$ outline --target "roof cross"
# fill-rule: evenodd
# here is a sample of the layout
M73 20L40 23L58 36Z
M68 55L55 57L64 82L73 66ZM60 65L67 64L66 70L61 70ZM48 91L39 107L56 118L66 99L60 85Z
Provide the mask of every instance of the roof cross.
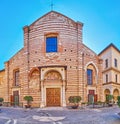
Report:
M51 1L51 12L53 9L54 5L52 0Z

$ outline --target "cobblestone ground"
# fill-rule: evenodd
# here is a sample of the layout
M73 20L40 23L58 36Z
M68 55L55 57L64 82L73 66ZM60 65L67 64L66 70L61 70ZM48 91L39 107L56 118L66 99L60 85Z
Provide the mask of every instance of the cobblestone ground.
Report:
M54 107L47 108L29 109L27 110L23 108L17 108L1 107L0 118L0 124L120 124L120 118L117 114L119 111L120 113L120 108L119 108L116 106L112 107L100 108L91 108L79 109L75 110L66 108L58 107L52 108Z

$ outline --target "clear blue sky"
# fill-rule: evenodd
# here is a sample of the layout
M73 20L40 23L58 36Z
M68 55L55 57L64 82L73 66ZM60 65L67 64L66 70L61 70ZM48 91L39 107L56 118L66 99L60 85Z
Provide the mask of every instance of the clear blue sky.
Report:
M54 5L54 9L53 10L61 13L71 18L76 21L79 21L84 23L83 32L83 42L90 48L98 54L98 53L111 43L114 43L120 50L120 0L53 0ZM51 5L51 0L0 0L0 70L4 68L4 62L9 60L15 53L23 47L23 28L25 25L29 25L42 16L51 10L50 3Z

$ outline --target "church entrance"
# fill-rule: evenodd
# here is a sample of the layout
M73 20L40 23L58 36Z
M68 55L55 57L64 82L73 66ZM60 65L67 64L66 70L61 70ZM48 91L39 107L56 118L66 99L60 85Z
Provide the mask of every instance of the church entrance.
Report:
M65 93L66 82L65 81L65 68L63 67L44 67L42 68L41 69L41 102L40 107L51 106L49 107L60 106L66 106Z
M95 94L95 90L89 90L88 98L88 102L91 103L97 102L97 94Z
M11 95L11 105L13 106L17 106L15 105L19 106L19 91L13 91L13 95Z
M60 106L60 97L61 99L60 92L60 88L46 88L46 105L49 106Z

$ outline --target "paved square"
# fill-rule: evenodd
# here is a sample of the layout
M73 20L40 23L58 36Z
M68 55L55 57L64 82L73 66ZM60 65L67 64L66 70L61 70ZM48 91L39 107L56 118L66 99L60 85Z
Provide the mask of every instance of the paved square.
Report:
M112 107L98 108L91 108L79 109L75 110L66 108L58 107L41 108L29 109L27 110L23 108L17 108L1 107L0 120L0 124L120 124L120 119L116 113L120 112L120 108L119 108L116 106Z

